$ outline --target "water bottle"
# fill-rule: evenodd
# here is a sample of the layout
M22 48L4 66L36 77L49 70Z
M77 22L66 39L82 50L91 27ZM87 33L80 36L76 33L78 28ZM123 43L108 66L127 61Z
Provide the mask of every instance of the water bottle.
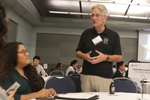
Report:
M115 86L114 81L112 81L109 88L109 93L111 94L115 94Z

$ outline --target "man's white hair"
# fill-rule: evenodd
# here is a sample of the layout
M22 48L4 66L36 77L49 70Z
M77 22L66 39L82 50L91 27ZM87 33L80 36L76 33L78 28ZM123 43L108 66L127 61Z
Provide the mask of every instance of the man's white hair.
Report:
M98 8L102 13L104 15L108 16L109 14L107 9L105 5L101 4L97 4L93 6L92 9L92 10L96 8Z

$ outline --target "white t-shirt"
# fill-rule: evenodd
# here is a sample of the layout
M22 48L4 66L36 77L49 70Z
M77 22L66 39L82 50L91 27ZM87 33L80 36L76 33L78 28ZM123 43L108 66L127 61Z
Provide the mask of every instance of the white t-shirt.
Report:
M39 75L42 74L42 76L46 76L44 75L47 74L42 66L42 65L39 64L35 67Z
M66 71L66 76L68 76L69 72L72 72L70 71L75 72L76 72L72 66L69 66L67 70Z
M112 68L114 74L116 72L116 68Z

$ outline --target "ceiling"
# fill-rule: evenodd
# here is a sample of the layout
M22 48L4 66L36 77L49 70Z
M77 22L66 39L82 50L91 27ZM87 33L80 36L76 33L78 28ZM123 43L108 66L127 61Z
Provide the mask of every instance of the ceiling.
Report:
M103 4L108 8L109 12L108 21L107 19L106 26L112 29L121 30L141 30L150 31L150 4L150 0L4 0L0 0L1 1L6 3L8 7L14 11L23 18L30 23L35 26L47 26L62 27L83 28L87 28L92 27L90 16L91 8L94 4L102 3ZM66 13L68 14L63 14Z

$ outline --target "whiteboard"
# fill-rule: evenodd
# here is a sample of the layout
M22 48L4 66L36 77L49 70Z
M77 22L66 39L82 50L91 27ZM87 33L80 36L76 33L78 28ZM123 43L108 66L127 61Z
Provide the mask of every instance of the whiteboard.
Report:
M135 63L132 62L128 64L130 65L127 67L129 67L128 72L128 77L130 78L134 78L142 80L143 79L150 80L150 63L146 62L135 62L137 63L133 62Z

